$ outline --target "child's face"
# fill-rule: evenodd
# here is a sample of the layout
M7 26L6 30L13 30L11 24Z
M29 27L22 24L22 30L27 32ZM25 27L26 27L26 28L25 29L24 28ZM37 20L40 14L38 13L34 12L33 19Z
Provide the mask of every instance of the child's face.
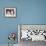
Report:
M11 14L8 10L7 13L7 14Z
M12 16L13 15L13 11L11 11Z

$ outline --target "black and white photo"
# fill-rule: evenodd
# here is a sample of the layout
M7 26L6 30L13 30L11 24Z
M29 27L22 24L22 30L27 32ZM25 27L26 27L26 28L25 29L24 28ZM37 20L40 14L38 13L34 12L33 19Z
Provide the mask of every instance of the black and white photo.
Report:
M5 17L16 17L16 8L5 8Z

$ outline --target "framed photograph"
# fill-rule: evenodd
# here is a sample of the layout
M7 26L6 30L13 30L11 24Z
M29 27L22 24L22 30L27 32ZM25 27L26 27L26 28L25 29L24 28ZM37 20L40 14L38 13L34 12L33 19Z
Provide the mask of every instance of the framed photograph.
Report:
M16 8L5 8L5 17L16 17Z

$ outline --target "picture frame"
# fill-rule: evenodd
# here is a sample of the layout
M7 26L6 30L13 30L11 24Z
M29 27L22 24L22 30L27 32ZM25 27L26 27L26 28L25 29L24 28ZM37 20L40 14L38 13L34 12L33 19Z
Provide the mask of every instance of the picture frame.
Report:
M5 8L5 17L16 17L16 8Z

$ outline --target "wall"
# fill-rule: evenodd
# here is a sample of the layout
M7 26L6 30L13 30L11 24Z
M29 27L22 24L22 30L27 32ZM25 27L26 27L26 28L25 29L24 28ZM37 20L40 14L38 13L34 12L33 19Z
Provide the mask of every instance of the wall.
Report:
M23 0L21 6L22 4L22 12L21 23L26 24L46 24L46 0Z
M17 27L18 24L46 24L46 0L0 0L0 44L7 44L8 42L7 35L8 37L9 32L18 32ZM17 11L17 17L15 18L5 18L4 15L4 11L3 11L5 7L16 7ZM16 42L17 42L17 41L16 40Z

